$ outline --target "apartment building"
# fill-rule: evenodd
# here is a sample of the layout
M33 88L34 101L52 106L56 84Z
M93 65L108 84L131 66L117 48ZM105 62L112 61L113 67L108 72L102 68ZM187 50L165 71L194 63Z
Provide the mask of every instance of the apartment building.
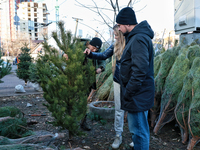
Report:
M20 29L19 27L20 32L25 33L29 33L30 37L31 40L35 41L40 40L44 40L43 35L47 34L48 30L48 28L47 26L43 26L43 24L47 24L48 22L47 12L47 8L45 3L27 2L22 2L18 4L17 16L18 15L20 19Z
M0 37L1 41L0 43L4 42L5 44L5 41L9 40L13 41L16 37L16 26L14 24L14 17L16 13L16 1L14 0L0 0Z

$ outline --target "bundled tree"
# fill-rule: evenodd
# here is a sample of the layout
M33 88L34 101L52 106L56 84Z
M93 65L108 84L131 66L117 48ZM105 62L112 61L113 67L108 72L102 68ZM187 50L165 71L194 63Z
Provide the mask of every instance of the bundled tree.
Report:
M26 128L27 124L26 125L26 120L23 115L23 114L19 109L15 107L8 106L6 107L1 107L0 110L0 136L4 136L10 138L17 138L29 135L33 133ZM0 145L5 144L3 140L0 139Z
M28 80L33 83L40 83L40 79L37 73L36 63L35 65L35 63L31 63L29 67L29 72L28 70L29 74L29 79Z
M190 150L192 150L196 144L200 142L200 112L199 114L200 106L200 91L199 87L200 83L200 78L199 76L200 72L199 65L198 67L194 74L194 79L192 83L192 100L189 107L188 116L188 127L190 138L187 149ZM198 59L197 57L194 61L200 61L199 57ZM199 60L196 60L197 59Z
M190 59L186 58L186 54L182 53L176 58L176 59L171 69L170 70L165 82L163 93L161 97L161 104L159 117L155 127L154 128L154 132L156 133L167 123L171 121L175 118L174 113L174 109L177 103L178 96L181 91L183 84L183 80L189 70L189 60Z
M182 143L185 145L188 139L189 132L188 131L188 120L189 108L192 101L193 96L191 95L195 94L192 92L194 88L193 89L193 85L194 85L199 82L199 76L197 76L197 73L199 73L200 61L200 57L196 57L194 61L193 62L192 66L190 70L186 76L183 81L183 87L179 95L177 104L175 110L175 116L178 123L181 131Z
M25 85L26 85L29 78L29 66L31 65L32 61L32 59L30 55L30 50L25 43L25 46L21 48L22 53L21 54L19 58L20 62L16 65L18 65L18 68L16 72L17 73L17 77L19 77L19 78L24 80L25 81Z
M90 85L94 82L95 78L94 72L94 68L90 60L83 65L84 59L85 57L83 51L85 47L79 40L72 38L71 32L64 30L64 25L63 21L58 23L61 37L59 38L57 32L52 32L52 36L56 42L60 50L64 51L68 56L68 60L65 58L60 56L58 50L52 47L46 42L43 45L45 53L44 56L40 56L36 62L36 66L38 74L40 80L40 84L44 92L44 97L48 103L46 106L51 113L52 111L52 116L56 119L51 123L55 126L60 126L64 129L69 129L69 135L77 135L81 134L80 127L80 122L84 117L86 113L87 109L87 93L88 95Z
M150 110L151 116L151 126L154 127L155 122L158 112L160 109L161 96L162 96L164 89L165 82L166 78L167 77L172 66L173 65L176 58L178 54L179 49L176 48L170 49L167 50L163 53L157 56L154 63L155 65L157 60L161 61L156 64L160 66L156 66L155 66L158 71L156 72L155 81L155 90L154 107ZM157 68L159 67L159 69Z
M3 64L3 59L1 59L0 60L0 83L4 82L2 80L1 82L1 77L2 79L5 75L9 74L12 68L10 63L8 61L6 65ZM1 50L0 52L0 58L1 58Z

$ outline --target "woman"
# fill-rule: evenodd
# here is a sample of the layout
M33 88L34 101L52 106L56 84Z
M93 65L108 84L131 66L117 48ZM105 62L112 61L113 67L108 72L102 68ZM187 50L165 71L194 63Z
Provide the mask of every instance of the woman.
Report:
M113 79L114 88L114 92L115 110L115 117L114 126L116 134L116 137L112 145L112 148L115 149L119 148L119 147L122 142L122 136L124 120L124 112L121 108L120 110L121 105L120 96L120 90L119 73L120 61L125 45L125 40L123 34L118 30L118 26L116 24L113 28L115 37L116 40L114 44L113 44L106 50L102 53L98 53L92 52L89 50L87 49L83 52L90 58L95 59L104 60L110 57L114 54L114 55L116 59L115 64L116 64L115 67ZM131 143L130 146L133 147L133 143Z

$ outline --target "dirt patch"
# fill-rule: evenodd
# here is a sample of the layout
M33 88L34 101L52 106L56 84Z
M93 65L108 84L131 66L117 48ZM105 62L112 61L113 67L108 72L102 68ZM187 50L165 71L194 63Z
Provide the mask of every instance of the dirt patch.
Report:
M34 131L45 130L54 133L60 132L59 127L55 127L48 123L54 119L51 114L43 104L43 103L47 103L46 102L42 95L28 95L24 96L4 97L0 97L0 107L7 106L15 106L19 108L24 114L27 119L27 122L36 122L28 125L28 128ZM99 150L112 150L111 145L114 139L115 134L113 120L107 120L107 124L103 125L98 121L87 119L87 121L93 129L90 131L83 131L87 134L79 137L74 137L70 140L66 139L58 140L51 143L50 147L54 147L56 149L70 149L70 147L75 148L79 147L84 149ZM171 122L163 127L158 135L154 135L151 128L150 146L150 150L185 150L188 146L181 143L180 131L179 128L175 126L175 122ZM128 129L128 123L126 122L124 123L123 142L118 150L124 150L129 149L129 144L131 141L131 136ZM199 143L194 150L199 150L200 148ZM32 114L42 114L42 116L35 116ZM61 132L67 132L66 130Z

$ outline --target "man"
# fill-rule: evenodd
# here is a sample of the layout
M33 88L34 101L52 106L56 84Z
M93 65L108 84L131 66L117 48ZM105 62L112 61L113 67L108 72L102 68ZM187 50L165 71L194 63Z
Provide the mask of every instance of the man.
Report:
M132 134L132 139L134 143L134 150L149 150L149 146L150 136L148 120L148 110L153 107L154 99L154 76L153 61L154 57L152 40L154 35L154 33L151 28L147 21L143 21L138 24L136 19L135 12L129 7L124 7L119 13L116 18L116 21L119 27L118 29L124 34L126 41L126 45L123 52L121 59L120 73L121 95L121 109L128 111L128 121L129 129Z
M16 61L17 68L18 70L18 65L20 62L20 58L19 60L20 54L18 54L17 58L16 56Z

